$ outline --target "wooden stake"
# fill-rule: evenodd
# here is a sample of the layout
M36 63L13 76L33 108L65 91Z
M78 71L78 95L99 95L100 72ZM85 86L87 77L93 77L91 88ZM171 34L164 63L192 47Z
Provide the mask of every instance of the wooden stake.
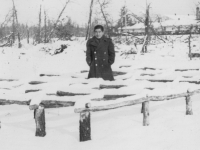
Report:
M192 106L192 101L189 93L191 92L189 90L187 91L188 95L186 97L186 115L193 115Z
M44 136L46 135L45 126L45 113L44 108L43 106L39 106L39 108L34 111L34 116L36 124L36 132L35 136L45 137Z
M142 104L141 113L145 112L144 111L144 101Z
M147 101L143 102L143 126L149 126L149 103L148 98L147 96Z
M80 142L91 140L91 132L90 117L90 113L89 111L85 111L87 112L80 113L80 122L79 120L80 126L79 125L80 134ZM85 107L88 108L92 107L90 105L90 104L91 103L87 103Z

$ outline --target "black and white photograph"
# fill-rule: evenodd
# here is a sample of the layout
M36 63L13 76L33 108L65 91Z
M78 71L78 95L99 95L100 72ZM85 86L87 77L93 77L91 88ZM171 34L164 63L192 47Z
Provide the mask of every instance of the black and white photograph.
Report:
M0 150L7 150L200 150L200 24L200 0L0 0Z

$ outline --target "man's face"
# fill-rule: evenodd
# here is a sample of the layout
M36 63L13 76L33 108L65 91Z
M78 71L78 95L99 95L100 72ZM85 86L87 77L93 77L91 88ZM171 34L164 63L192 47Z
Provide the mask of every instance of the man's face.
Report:
M103 36L104 32L100 29L96 29L94 32L95 37L99 39Z

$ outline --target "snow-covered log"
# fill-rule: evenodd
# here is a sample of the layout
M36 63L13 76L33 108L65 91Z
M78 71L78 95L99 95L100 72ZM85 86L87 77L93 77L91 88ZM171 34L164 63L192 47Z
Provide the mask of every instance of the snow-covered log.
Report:
M36 81L32 81L28 83L33 85L37 84L41 84L46 83L48 82Z
M175 69L175 71L199 71L199 69Z
M123 65L118 67L120 68L127 67L125 68L130 67L131 67L131 65Z
M124 94L122 95L104 95L104 97L103 98L99 98L91 99L93 101L102 101L115 100L119 98L127 97L128 96L132 96L136 94Z
M91 93L74 93L62 91L57 91L56 95L57 94L59 96L70 96L83 95L89 95Z
M173 82L174 80L158 79L137 79L135 80L141 81L142 80L146 80L152 82L165 82L163 83L169 82ZM186 82L191 83L200 84L200 81L192 81L182 80L178 82Z
M146 98L140 98L138 99L132 100L130 101L126 101L119 103L112 104L104 106L99 106L95 107L95 106L90 108L84 109L86 108L75 108L75 113L80 113L90 111L96 112L94 111L100 111L114 109L126 106L130 106L132 105L139 104L146 101Z
M13 104L22 105L29 105L30 104L30 100L28 101L24 101L12 100L0 99L0 105L9 105Z
M41 91L41 89L32 89L28 90L25 90L25 93L36 92Z
M49 76L47 77L55 76L59 76L61 75L51 74L40 74L41 78L43 76Z
M71 101L63 101L49 100L43 100L40 104L44 106L44 108L52 108L67 107L74 106L75 102ZM30 105L29 108L31 110L37 109L39 106L40 105Z
M114 109L122 107L129 106L142 103L146 101L147 101L147 98L145 97L141 98L139 98L134 100L119 102L121 103L116 103L108 105L102 106L98 106L85 109L86 108L75 108L75 113L79 113L89 111L102 111L107 110ZM192 96L190 95L198 94L200 93L200 89L187 93L175 94L163 96L149 96L148 99L148 101L162 101L167 100L174 99L182 97L185 97L189 95Z
M0 79L0 81L6 81L10 82L15 81L19 81L16 79Z
M125 85L100 85L99 88L102 89L116 89L127 86Z
M123 75L127 73L125 72L113 71L113 76Z
M81 112L80 115L79 128L80 136L80 140L81 142L91 140L91 131L90 116L90 112L88 111L86 112ZM86 109L90 108L91 106L88 102L85 106Z

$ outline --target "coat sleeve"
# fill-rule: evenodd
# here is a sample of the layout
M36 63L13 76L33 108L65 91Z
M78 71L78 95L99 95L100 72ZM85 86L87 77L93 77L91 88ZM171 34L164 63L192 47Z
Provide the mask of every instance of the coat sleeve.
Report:
M114 62L115 60L115 54L114 45L112 41L112 40L111 38L109 43L108 50L108 62L111 66Z
M89 39L86 44L86 61L89 66L91 65L91 52L89 44Z

